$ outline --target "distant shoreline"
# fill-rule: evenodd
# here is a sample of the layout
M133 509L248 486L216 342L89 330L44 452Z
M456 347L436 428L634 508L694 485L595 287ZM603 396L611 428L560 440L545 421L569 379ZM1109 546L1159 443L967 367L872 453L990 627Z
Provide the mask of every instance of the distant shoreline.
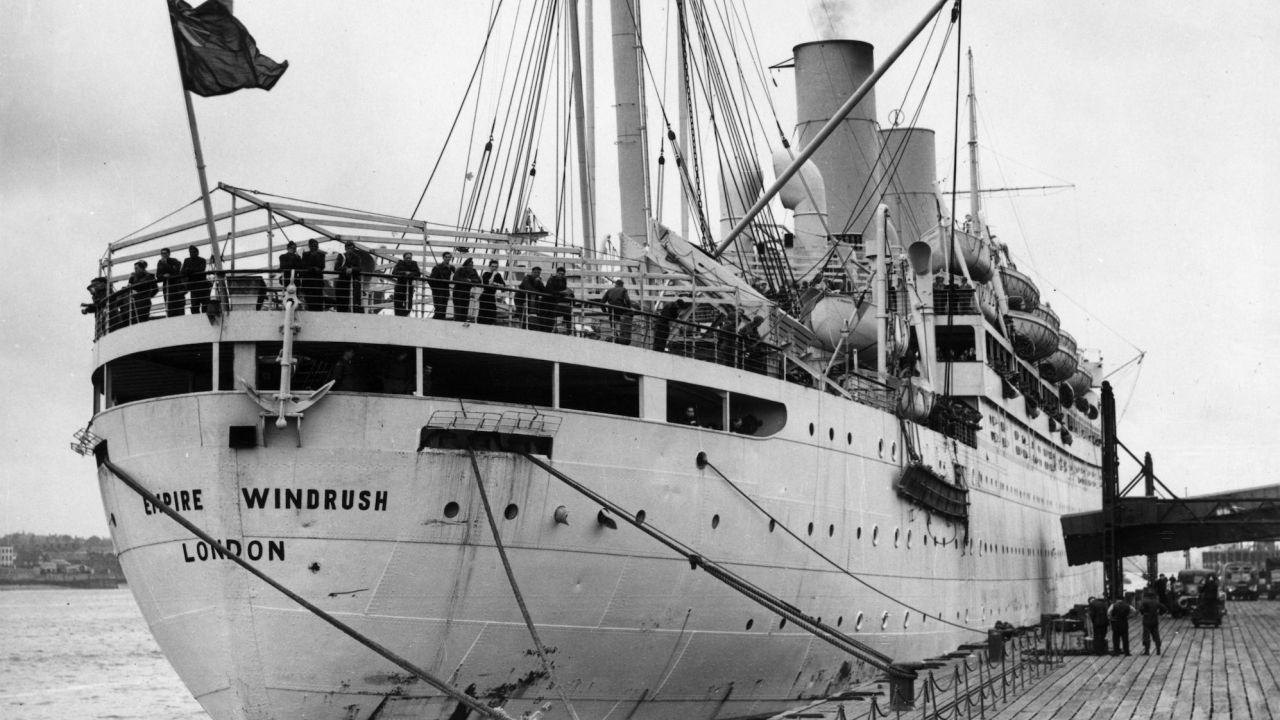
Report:
M78 589L114 589L126 584L123 578L109 577L101 577L97 578L84 578L72 580L61 580L32 578L12 579L0 579L0 591L55 588Z

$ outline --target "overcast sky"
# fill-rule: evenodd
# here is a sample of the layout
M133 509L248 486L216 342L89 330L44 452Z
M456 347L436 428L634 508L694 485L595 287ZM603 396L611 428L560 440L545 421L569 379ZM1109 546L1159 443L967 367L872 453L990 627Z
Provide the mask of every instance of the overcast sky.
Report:
M1101 350L1110 369L1146 350L1146 360L1113 377L1123 410L1120 437L1134 452L1152 451L1158 476L1176 490L1197 493L1266 484L1278 450L1276 369L1280 210L1274 196L1280 180L1280 2L1236 2L968 0L963 35L976 57L986 186L1074 184L1074 190L991 201L989 219L1083 347ZM78 311L106 245L198 197L198 187L164 2L0 2L0 225L7 281L0 283L0 452L0 530L106 535L93 464L69 451L70 434L89 420L92 322ZM399 215L411 213L465 85L481 41L488 1L337 3L326 0L239 0L235 8L266 54L292 64L276 89L195 100L211 181ZM748 5L767 65L790 58L792 44L826 35L829 20L888 52L929 4L923 0L856 4L855 12L751 1ZM949 151L953 66L944 71L921 124L937 129L940 155ZM885 123L920 53L912 51L878 90L880 120ZM427 203L451 222L462 168L451 168ZM789 71L780 71L775 99L785 128L795 121ZM612 122L612 85L602 69L595 101L602 127ZM608 52L608 10L598 1L597 49ZM617 215L601 212L601 233L618 231ZM613 143L599 141L603 175ZM939 158L940 175L949 175L950 159ZM1124 464L1122 481L1138 470Z

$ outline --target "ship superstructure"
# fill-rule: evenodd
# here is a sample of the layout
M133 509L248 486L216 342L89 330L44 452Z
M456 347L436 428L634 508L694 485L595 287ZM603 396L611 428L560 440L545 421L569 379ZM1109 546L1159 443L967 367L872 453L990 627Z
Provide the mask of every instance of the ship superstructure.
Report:
M793 223L756 224L725 247L683 237L642 212L625 215L616 255L565 244L530 221L508 231L484 231L298 201L221 184L213 248L199 220L111 244L101 270L113 290L97 303L92 433L105 440L99 477L113 540L147 623L185 683L213 718L460 718L458 702L331 628L224 557L230 551L317 607L465 693L507 713L586 718L756 717L866 681L892 665L931 658L981 638L998 622L1026 623L1082 600L1093 571L1067 567L1057 518L1099 504L1099 437L1090 369L1030 279L1013 266L975 208L966 222L952 221L935 191L933 133L920 128L879 129L871 97L781 191ZM872 70L871 45L828 40L795 48L801 149ZM210 307L171 313L163 287L143 319L126 268L163 247L220 257L208 273ZM722 162L723 238L763 193L763 174L749 162ZM429 272L447 253L473 261L479 282L395 276L396 263L408 252ZM313 240L328 262L318 276L286 274L279 266L285 242ZM121 468L222 545L194 537L122 483L110 467ZM534 266L547 278L563 267L566 293L533 289ZM779 175L795 154L785 148L773 158ZM880 187L879 202L859 201L866 187ZM625 305L605 294L621 280ZM504 284L482 275L493 261Z

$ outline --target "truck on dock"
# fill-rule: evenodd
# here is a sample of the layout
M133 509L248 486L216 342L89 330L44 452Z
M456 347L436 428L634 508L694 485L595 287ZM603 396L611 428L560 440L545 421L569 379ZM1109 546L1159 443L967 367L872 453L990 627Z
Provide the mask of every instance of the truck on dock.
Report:
M1264 561L1264 566L1259 579L1260 592L1264 592L1269 600L1274 600L1280 597L1280 558L1269 558Z
M1227 598L1235 600L1249 600L1256 601L1259 597L1259 572L1257 566L1251 563L1233 562L1225 564L1223 568L1221 590Z

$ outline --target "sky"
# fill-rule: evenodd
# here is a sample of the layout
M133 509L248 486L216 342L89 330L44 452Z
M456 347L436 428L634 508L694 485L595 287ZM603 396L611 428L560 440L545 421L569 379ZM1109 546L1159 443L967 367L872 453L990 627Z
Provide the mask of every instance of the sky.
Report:
M1280 444L1274 417L1280 404L1280 384L1273 380L1280 326L1272 312L1280 303L1280 246L1271 237L1280 226L1280 94L1280 4L1272 2L1193 3L1146 0L1080 0L1069 3L967 0L961 42L975 53L984 186L1069 185L1073 188L990 200L987 217L1082 347L1100 351L1109 371L1146 354L1110 378L1118 395L1121 440L1136 453L1152 452L1157 476L1176 492L1204 493L1267 484ZM197 198L199 189L164 3L159 0L110 3L0 0L0 234L9 274L0 292L0 531L106 534L93 464L68 450L72 433L90 420L92 322L78 310L105 246ZM276 89L194 100L211 181L403 216L412 212L453 117L481 43L489 4L480 0L354 3L319 0L238 0L235 9L266 55L291 63ZM765 64L785 61L794 44L838 34L872 41L882 58L928 7L929 2L769 3L746 3ZM940 156L950 147L954 66L946 62L920 124L937 130ZM420 217L452 219L464 166L446 164ZM901 95L920 52L917 45L877 88L881 123ZM789 70L772 72L780 122L789 130L795 120ZM613 121L612 86L603 70L597 77L595 106L603 133ZM597 57L608 53L608 8L597 2ZM609 178L612 142L600 140L600 177ZM600 231L618 232L617 217L601 207ZM950 176L950 157L939 159L940 176ZM1122 463L1122 482L1138 469Z

